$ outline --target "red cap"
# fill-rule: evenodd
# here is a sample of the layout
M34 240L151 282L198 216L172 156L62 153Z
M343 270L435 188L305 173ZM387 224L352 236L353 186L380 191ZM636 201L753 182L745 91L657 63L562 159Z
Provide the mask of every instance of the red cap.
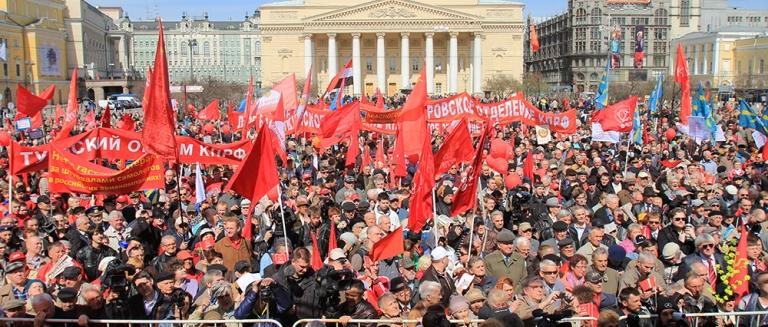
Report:
M11 253L8 259L9 262L22 261L26 261L26 255L23 253L18 251L16 252Z
M178 260L182 260L181 261L188 259L192 259L193 257L190 251L184 250L183 251L179 251L176 256Z
M117 196L116 202L121 203L128 203L130 202L130 198L126 195L122 195L118 197Z

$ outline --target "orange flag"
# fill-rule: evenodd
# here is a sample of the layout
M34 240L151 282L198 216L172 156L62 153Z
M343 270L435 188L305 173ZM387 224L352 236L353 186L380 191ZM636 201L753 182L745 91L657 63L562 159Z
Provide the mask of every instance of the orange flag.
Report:
M362 148L364 148L363 155L361 161L362 161L361 166L362 167L370 166L371 162L370 148L367 144Z
M174 114L170 100L169 79L163 28L162 21L159 21L159 34L155 56L154 69L150 86L147 107L144 108L144 126L142 130L142 143L146 152L152 154L168 159L177 157L177 146L175 136L175 131Z
M371 250L370 256L373 261L385 260L400 255L405 251L404 246L403 228L402 226L384 237L378 242L374 244Z
M277 167L275 159L276 154L273 144L273 134L269 129L268 124L263 124L259 131L258 135L254 144L226 187L225 192L231 189L255 203L259 202L262 197L278 186L279 180ZM252 218L249 212L247 215L247 222L242 233L245 238L250 240L252 231Z
M678 43L677 52L675 71L675 82L679 83L681 87L680 122L686 126L688 123L688 119L692 112L692 101L690 93L690 85L689 74L686 57L681 43Z

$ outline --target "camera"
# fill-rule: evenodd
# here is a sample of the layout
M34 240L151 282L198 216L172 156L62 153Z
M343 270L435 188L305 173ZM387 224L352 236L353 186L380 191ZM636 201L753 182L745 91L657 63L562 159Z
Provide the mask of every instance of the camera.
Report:
M260 287L259 292L259 297L261 301L266 302L270 302L274 300L274 296L273 287L272 285L266 285L268 286L264 286Z
M317 272L316 281L318 285L320 301L320 307L325 309L325 315L330 318L336 318L340 317L339 307L338 306L341 302L340 291L350 285L351 281L355 279L355 274L349 270L334 270L330 266L325 266Z

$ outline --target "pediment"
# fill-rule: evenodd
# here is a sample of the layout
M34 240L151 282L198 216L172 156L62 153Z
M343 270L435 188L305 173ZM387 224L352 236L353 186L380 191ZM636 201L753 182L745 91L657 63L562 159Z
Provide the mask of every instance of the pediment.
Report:
M437 7L430 5L412 1L394 0L377 0L358 5L353 7L349 7L305 18L305 23L320 22L372 21L393 20L416 20L467 21L477 21L482 18L457 11Z

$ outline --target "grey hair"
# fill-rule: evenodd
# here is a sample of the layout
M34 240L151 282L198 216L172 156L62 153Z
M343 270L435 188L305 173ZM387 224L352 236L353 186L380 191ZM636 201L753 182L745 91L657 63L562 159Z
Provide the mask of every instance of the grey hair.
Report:
M696 248L698 249L701 245L709 243L715 243L714 237L712 235L708 234L699 234L696 238L694 243Z
M215 278L219 277L223 277L223 272L219 270L211 270L207 272L206 272L202 278L201 282L205 285L206 285L212 282Z
M640 224L636 223L632 223L627 227L627 231L641 231L643 227Z
M592 256L593 262L594 260L594 258L599 255L608 255L608 250L602 247L598 247L593 251Z
M438 283L434 281L423 281L419 286L419 294L423 297L421 298L425 298L427 295L441 292L441 285Z
M605 198L606 202L610 200L614 200L618 201L620 200L618 196L614 194L607 194Z
M645 252L641 252L638 256L638 260L637 258L638 263L641 262L652 263L656 264L655 263L656 258L653 256Z
M529 245L531 244L530 240L525 237L517 237L513 242L514 247L517 248L522 245L527 243Z
M168 241L172 241L176 242L176 237L172 235L166 235L161 238L161 243L162 241L164 243Z
M383 306L383 302L386 300L396 299L394 294L390 292L388 292L379 296L378 301L378 306L381 307Z
M116 218L124 218L124 217L121 211L115 210L114 210L109 213L108 217L110 220Z
M502 306L506 303L507 299L507 292L496 288L492 288L488 293L486 303L492 308L497 308Z
M543 266L558 267L558 266L554 261L547 259L543 259L539 264L540 269Z
M561 209L556 215L558 219L569 216L571 216L573 215L570 210L566 209Z
M503 213L502 212L497 210L498 211L493 211L491 214L491 216L492 218L498 216L503 216Z

